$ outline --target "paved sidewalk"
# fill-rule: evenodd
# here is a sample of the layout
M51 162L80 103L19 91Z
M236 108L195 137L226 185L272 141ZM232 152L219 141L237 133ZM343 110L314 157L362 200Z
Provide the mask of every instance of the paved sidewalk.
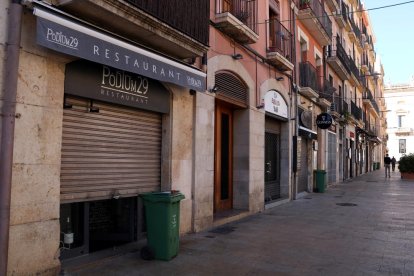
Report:
M76 275L245 275L414 275L414 182L402 181L398 172L392 173L392 178L385 178L384 169L361 176L349 182L333 185L323 194L310 194L306 197L266 211L220 228L216 231L185 235L181 239L179 255L170 262L141 260L138 251L107 259L65 274ZM355 206L338 206L342 203L347 203L341 205L357 205Z

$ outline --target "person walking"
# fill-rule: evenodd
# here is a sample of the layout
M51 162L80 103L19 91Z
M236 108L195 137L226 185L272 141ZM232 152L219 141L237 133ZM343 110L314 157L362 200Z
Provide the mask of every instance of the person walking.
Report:
M387 153L386 156L384 158L385 173L385 177L387 177L387 174L390 179L390 169L391 159Z
M394 156L393 156L391 160L392 172L396 171L395 170L396 160Z

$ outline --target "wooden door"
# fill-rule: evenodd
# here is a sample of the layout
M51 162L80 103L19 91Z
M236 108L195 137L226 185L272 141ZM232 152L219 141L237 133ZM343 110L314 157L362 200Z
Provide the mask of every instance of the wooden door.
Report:
M231 209L233 204L233 129L233 114L231 109L218 102L216 106L215 119L215 175L214 198L214 211L217 212Z

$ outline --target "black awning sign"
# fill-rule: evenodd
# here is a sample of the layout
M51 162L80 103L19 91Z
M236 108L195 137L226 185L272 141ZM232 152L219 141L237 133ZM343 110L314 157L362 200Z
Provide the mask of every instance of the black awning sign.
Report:
M333 119L331 115L327 113L322 113L318 115L316 119L316 123L317 127L323 129L327 129L332 125L333 121Z

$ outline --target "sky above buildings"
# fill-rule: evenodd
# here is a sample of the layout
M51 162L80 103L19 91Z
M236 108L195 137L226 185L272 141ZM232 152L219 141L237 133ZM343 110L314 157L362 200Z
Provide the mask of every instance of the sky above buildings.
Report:
M368 10L376 39L375 48L376 52L380 55L381 60L384 67L386 84L409 83L414 75L414 37L412 34L414 31L414 1L398 0L365 0L365 9L374 9L379 7L388 6L401 3L410 2L402 5L373 10Z

